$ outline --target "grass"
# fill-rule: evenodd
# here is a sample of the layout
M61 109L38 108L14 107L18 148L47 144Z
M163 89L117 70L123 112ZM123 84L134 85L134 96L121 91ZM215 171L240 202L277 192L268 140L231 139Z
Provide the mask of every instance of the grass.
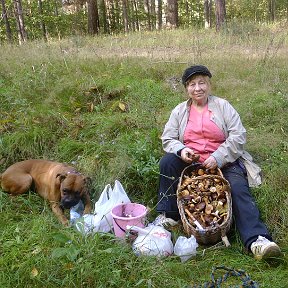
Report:
M19 47L6 45L1 46L0 63L0 171L17 161L29 158L44 158L76 164L77 168L91 177L93 181L92 200L96 201L106 184L120 180L132 201L138 201L150 207L149 221L157 215L154 208L157 202L158 162L163 153L159 137L172 108L186 97L179 81L183 70L192 63L201 63L211 68L214 94L228 99L239 112L248 133L247 149L263 169L264 179L262 187L252 190L264 221L284 253L284 258L276 264L256 261L244 250L234 226L229 236L232 247L200 247L196 256L184 264L175 256L161 259L134 256L129 243L119 241L110 234L97 234L85 237L71 228L63 228L56 220L47 203L33 193L14 198L0 191L0 287L123 287L196 287L210 280L212 268L219 265L245 270L251 278L263 287L287 287L287 225L288 205L287 190L288 176L287 108L288 82L287 61L288 39L286 30L276 26L253 29L247 34L244 28L234 28L217 35L213 31L185 30L142 33L91 38L77 37L44 43L32 42ZM231 277L223 286L240 284L239 279ZM216 279L225 272L220 270L216 272Z

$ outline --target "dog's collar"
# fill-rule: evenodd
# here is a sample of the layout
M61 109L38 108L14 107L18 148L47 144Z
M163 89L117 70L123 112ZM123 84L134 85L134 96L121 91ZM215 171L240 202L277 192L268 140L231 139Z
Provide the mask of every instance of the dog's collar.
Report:
M71 170L73 171L68 171L67 174L76 174L81 175L81 173L75 170Z

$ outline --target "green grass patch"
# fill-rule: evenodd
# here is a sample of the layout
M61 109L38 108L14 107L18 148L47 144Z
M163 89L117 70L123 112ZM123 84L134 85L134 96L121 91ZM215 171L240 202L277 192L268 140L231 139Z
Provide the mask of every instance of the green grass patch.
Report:
M42 158L75 164L77 168L92 178L92 199L94 204L107 183L113 184L116 179L120 180L132 201L143 203L151 208L150 221L156 214L158 179L158 163L163 154L160 138L165 123L174 107L185 98L181 80L182 71L190 64L200 63L208 66L212 73L213 94L228 99L238 111L247 130L247 149L263 169L263 185L252 192L259 207L262 217L284 254L284 258L276 265L256 261L244 251L239 236L233 227L229 236L232 246L228 248L219 247L199 248L196 256L184 264L175 256L162 259L135 256L129 243L120 242L109 234L97 234L85 237L71 228L63 228L58 222L45 201L32 193L13 198L0 191L0 287L194 287L211 280L211 268L220 265L244 270L263 287L287 287L287 216L288 150L287 133L288 74L287 69L288 42L287 31L273 27L234 26L219 35L211 30L185 30L137 33L129 35L90 37L77 37L44 43L33 42L20 46L1 45L0 64L0 171L17 161L29 158ZM240 284L239 279L230 277L224 287ZM247 27L251 34L243 33ZM224 271L218 270L217 278Z

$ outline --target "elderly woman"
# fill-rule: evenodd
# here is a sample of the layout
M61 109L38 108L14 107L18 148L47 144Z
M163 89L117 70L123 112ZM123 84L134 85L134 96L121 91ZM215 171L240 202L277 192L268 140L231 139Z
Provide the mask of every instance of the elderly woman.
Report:
M160 174L159 201L156 210L161 213L157 220L171 222L180 218L176 199L176 191L180 175L184 168L190 165L195 154L200 155L200 162L208 169L220 168L225 178L229 181L231 188L233 215L238 230L245 247L253 253L257 259L275 257L281 254L279 246L274 243L266 227L260 219L259 211L250 192L249 187L261 185L260 168L252 161L252 157L243 149L246 141L246 131L237 112L228 101L210 94L210 79L212 75L206 66L198 65L187 68L184 72L182 80L189 98L174 108L166 125L161 138L164 150L166 153L160 162Z

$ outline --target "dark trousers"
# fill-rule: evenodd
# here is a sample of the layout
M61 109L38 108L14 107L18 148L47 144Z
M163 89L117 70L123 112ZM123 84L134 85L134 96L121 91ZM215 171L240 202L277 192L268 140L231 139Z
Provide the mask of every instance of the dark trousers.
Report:
M238 161L232 163L221 169L224 176L229 182L231 187L232 205L233 215L236 226L239 232L244 245L246 248L250 248L250 245L257 239L259 235L263 236L270 240L272 240L270 235L265 225L260 219L260 214L249 188L245 170L239 166ZM168 153L164 155L160 161L160 178L157 211L160 212L165 212L167 217L170 217L176 220L180 219L177 205L176 194L178 183L183 169L189 165L173 154Z

